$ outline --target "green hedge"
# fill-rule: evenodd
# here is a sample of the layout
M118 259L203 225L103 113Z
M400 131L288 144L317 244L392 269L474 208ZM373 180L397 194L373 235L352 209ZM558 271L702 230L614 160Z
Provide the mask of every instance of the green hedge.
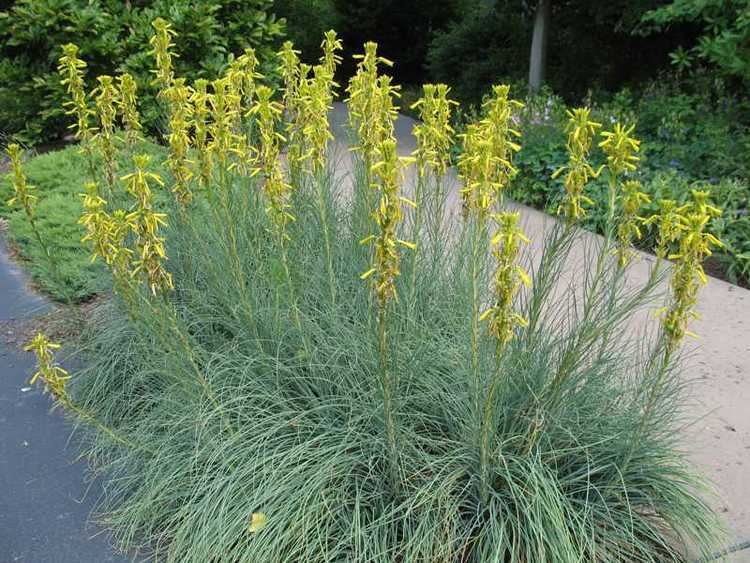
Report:
M6 11L0 12L0 133L30 144L55 140L65 135L69 120L63 114L62 103L65 99L56 69L61 45L72 41L80 46L80 57L90 65L86 74L90 85L98 74L113 74L126 71L135 75L140 91L139 100L145 124L151 131L159 126L159 114L154 99L155 91L149 86L153 64L148 42L152 33L151 22L158 17L169 19L180 38L175 72L191 80L200 77L212 78L224 68L232 54L241 52L247 47L257 48L261 60L268 60L284 32L284 20L276 18L272 12L273 0L186 0L179 2L158 0L17 0Z

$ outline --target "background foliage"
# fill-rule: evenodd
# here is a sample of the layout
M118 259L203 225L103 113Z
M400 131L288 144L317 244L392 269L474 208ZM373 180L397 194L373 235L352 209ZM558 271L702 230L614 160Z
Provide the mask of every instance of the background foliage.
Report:
M180 2L160 0L18 0L0 14L0 133L13 136L27 142L42 142L58 139L66 133L67 123L62 108L64 93L56 69L61 45L74 41L80 48L80 55L89 65L87 73L89 87L97 75L128 71L134 75L138 83L145 124L152 130L159 126L159 112L154 100L148 41L152 33L151 22L160 16L170 20L181 39L175 71L188 78L214 77L223 69L232 53L240 53L247 47L256 47L262 60L268 60L284 30L284 22L276 18L271 11L273 0L188 0Z

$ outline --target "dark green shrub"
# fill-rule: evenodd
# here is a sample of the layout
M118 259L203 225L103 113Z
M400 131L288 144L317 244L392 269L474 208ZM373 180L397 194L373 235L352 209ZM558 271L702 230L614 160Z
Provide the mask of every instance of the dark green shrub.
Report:
M301 53L300 55L303 61L309 64L316 64L320 43L324 33L331 29L340 29L338 12L334 9L333 0L274 0L274 11L278 17L283 17L286 21L286 30L288 38Z
M187 0L183 2L164 0L141 0L130 2L118 0L18 0L7 10L0 14L0 133L31 143L55 140L64 135L67 127L61 106L65 98L56 70L61 45L72 41L81 47L80 55L89 65L87 77L90 84L98 74L112 74L128 71L137 78L145 125L153 130L158 124L158 112L154 102L154 91L150 88L152 59L148 42L152 32L150 23L159 16L169 19L180 38L179 57L176 61L176 71L190 80L200 77L213 77L224 68L229 57L247 47L258 48L261 60L268 60L285 24L271 13L272 0Z

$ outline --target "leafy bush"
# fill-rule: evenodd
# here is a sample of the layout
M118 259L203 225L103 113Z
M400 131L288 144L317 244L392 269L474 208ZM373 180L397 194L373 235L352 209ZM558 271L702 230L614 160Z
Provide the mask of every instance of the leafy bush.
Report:
M110 185L109 203L100 198L96 184L88 186L84 218L93 255L109 265L114 295L98 311L82 344L86 367L66 385L43 336L35 341L40 374L61 404L95 428L89 451L93 468L106 475L105 519L124 548L175 561L440 561L451 563L502 560L578 562L582 560L683 561L687 544L706 556L717 537L718 521L699 495L703 485L687 465L675 439L681 380L678 350L710 240L702 230L703 209L695 206L680 219L693 236L679 237L684 253L661 330L639 337L625 330L634 314L657 306L666 271L659 260L642 288L625 286L628 263L614 258L615 240L608 235L583 274L568 260L582 233L569 222L535 235L543 250L538 260L524 258L520 216L501 205L516 147L509 129L516 106L502 85L493 90L486 121L470 123L459 167L463 180L464 217L448 206L449 105L441 88L425 88L419 127L414 212L407 212L402 194L406 162L398 159L393 131L395 91L387 78L379 78L376 45L370 44L349 87L349 110L356 144L352 176L334 167L342 162L328 145L336 44L329 35L327 54L311 78L300 77L298 63L286 48L284 107L263 84L243 99L236 79L219 78L208 95L213 113L209 141L187 134L183 118L193 102L184 83L171 84L169 168L177 172L166 186L174 193L163 216L153 208L153 192L161 182L146 156L133 156L133 172ZM556 283L573 267L581 283L569 293ZM199 167L210 156L214 168L208 174ZM630 163L633 154L614 152L609 154Z
M647 33L661 30L676 23L687 22L697 25L702 29L696 44L688 51L683 48L672 54L672 61L676 66L686 69L692 66L691 58L696 57L712 64L726 75L739 77L747 83L750 78L750 0L674 0L670 3L643 14L641 32Z
M307 64L315 64L315 55L320 45L321 38L325 31L339 27L339 15L335 9L333 0L275 0L273 4L274 11L278 17L282 17L286 22L286 32L288 39L294 43L296 49L300 51L300 55Z
M151 35L151 22L158 16L169 18L182 39L179 58L175 63L177 71L188 78L213 77L225 68L230 53L241 53L245 47L257 48L261 60L268 60L274 45L283 32L284 26L271 12L272 0L191 0L183 2L164 0L143 0L128 2L117 0L18 0L0 15L0 132L29 143L57 140L67 132L67 122L61 105L65 98L56 70L61 45L71 42L78 44L89 66L88 72L89 88L97 75L129 72L135 76L141 95L141 111L150 130L159 127L160 110L154 100L148 41Z

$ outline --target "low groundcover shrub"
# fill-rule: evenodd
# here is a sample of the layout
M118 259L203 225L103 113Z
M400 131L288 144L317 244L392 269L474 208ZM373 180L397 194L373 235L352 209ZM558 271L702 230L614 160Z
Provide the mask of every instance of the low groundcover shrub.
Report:
M250 50L218 81L189 84L171 72L170 25L160 22L153 43L170 124L167 182L155 172L149 156L137 154L125 165L113 155L139 137L130 111L123 134L115 132L112 81L100 79L94 111L84 101L71 107L85 159L93 159L81 219L92 254L111 274L113 295L94 312L81 344L86 366L71 376L56 366L51 345L41 334L31 347L39 357L39 377L64 407L92 427L87 451L94 471L105 475L101 518L122 545L168 561L448 561L683 561L688 548L707 555L718 536L718 521L701 497L704 486L685 461L677 439L681 388L679 352L702 276L700 262L718 242L703 230L715 210L701 191L682 207L663 203L660 215L645 219L638 213L645 198L631 177L639 144L621 125L601 134L585 108L571 112L561 222L536 238L541 251L531 257L520 214L503 203L520 140L511 125L520 105L499 85L485 105L485 118L468 126L459 163L461 211L450 205L451 102L445 85L428 86L415 108L421 114L414 160L397 156L393 127L397 89L379 70L388 64L369 42L347 89L354 153L336 153L328 121L340 45L333 32L326 35L323 58L313 69L302 65L290 43L279 53L284 86L279 96L261 82ZM586 159L594 141L607 153L608 226L604 239L588 246L588 262L570 291L558 282L570 273L572 249L586 240L578 226L589 208L585 185L597 173ZM645 220L660 226L659 257L641 288L626 283L635 256L631 246ZM16 147L13 151L15 204L32 218L35 204ZM73 100L84 100L76 49L68 45L60 67ZM643 335L624 330L634 315L663 306L661 326ZM154 207L154 192L171 191L165 209ZM672 272L671 291L665 296L663 282ZM90 130L94 112L99 132Z

